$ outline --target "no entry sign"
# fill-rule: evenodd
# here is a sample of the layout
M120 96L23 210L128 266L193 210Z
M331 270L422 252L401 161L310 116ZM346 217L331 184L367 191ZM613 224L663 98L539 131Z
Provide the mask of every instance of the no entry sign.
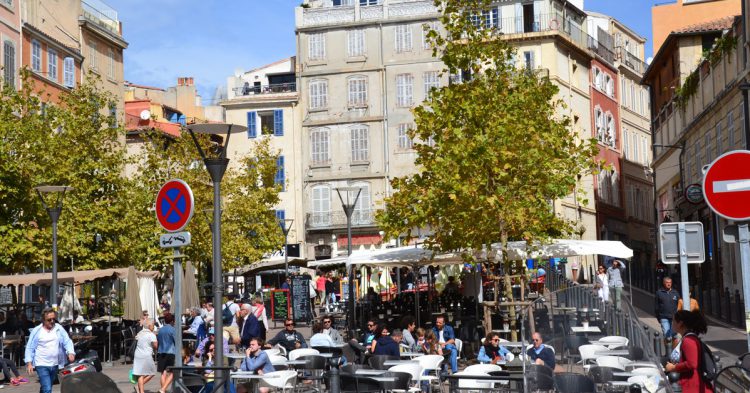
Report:
M189 186L183 181L179 179L175 179L169 181L163 185L157 195L156 202L156 212L157 218L162 227L170 232L177 232L183 229L188 223L193 215L194 205L193 193Z
M710 164L704 176L703 183L703 194L708 205L715 213L725 218L736 221L743 221L750 220L750 151L744 150L737 150L723 154Z

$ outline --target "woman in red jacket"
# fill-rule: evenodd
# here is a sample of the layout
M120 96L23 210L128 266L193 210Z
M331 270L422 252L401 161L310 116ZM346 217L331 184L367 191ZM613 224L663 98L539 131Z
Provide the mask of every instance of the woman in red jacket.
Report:
M700 361L702 361L702 352L701 343L698 335L707 333L707 324L702 314L698 311L678 310L673 317L672 329L681 335L682 339L676 348L680 353L679 362L675 363L667 363L664 371L669 372L675 371L680 373L679 384L681 385L683 393L710 393L714 392L713 387L705 382L702 377L700 370Z

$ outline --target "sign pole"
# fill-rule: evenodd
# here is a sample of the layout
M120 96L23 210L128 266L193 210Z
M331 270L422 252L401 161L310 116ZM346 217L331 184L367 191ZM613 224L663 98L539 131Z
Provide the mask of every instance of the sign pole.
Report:
M743 221L745 222L738 223L738 227L740 248L740 254L743 279L743 295L745 300L744 304L745 310L745 325L748 336L748 348L750 351L750 270L750 231L748 227L748 221Z
M175 333L176 337L175 342L175 367L182 367L182 303L181 299L182 273L182 266L181 261L180 248L173 248L173 276L174 274L173 285L174 307L173 314L175 317Z
M678 244L680 264L681 284L681 288L683 303L683 310L690 310L689 282L688 275L688 261L686 249L686 230L684 221L683 222L678 223Z

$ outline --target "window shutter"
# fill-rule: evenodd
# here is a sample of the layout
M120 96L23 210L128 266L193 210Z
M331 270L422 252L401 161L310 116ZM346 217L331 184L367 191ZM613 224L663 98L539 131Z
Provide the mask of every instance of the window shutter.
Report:
M277 171L275 177L275 183L281 185L283 192L285 189L285 179L284 160L284 156L279 156L277 159Z
M74 59L71 57L65 57L64 60L64 86L71 88L75 88L75 68Z
M277 136L283 136L284 132L283 131L283 110L279 109L275 109L277 110L274 110L274 135Z
M277 219L281 222L283 222L284 219L285 221L285 210L276 210L275 213Z
M256 129L256 112L254 111L250 111L248 112L247 113L247 118L248 138L256 138L257 134Z

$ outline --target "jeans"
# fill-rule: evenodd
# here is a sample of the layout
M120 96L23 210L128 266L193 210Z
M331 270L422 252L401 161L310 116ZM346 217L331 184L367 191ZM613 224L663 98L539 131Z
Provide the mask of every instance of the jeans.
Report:
M612 302L613 302L614 309L619 310L621 309L621 298L623 287L611 287Z
M0 358L0 365L2 369L6 381L10 381L12 378L16 378L20 376L20 375L16 367L15 363L9 360L4 358Z
M671 339L674 335L674 333L671 328L671 319L663 318L659 319L665 339Z
M52 393L52 384L57 379L58 366L36 366L35 370L38 376L40 383L40 393Z
M452 344L448 344L444 347L444 351L450 351L450 364L452 373L456 373L458 370L457 360L458 352L457 348Z

